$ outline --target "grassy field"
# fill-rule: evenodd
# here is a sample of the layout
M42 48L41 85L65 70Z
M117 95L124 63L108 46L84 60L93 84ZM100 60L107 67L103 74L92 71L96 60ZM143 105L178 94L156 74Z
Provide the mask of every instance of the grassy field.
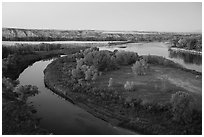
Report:
M143 101L143 103L149 103L154 102L165 103L169 102L172 94L177 92L178 91L183 91L188 92L193 95L196 101L196 104L197 108L202 109L202 76L196 77L194 74L173 68L155 65L151 65L150 70L147 75L143 76L139 76L134 74L132 71L131 66L124 66L120 69L115 71L108 72L104 72L104 74L98 78L94 84L94 86L103 88L107 88L108 84L109 78L112 78L114 82L113 87L114 88L120 90L121 88L124 89L124 84L128 81L132 82L131 81L135 82L135 87L134 91L129 91L123 92L123 95L128 98L128 97L135 98L141 98Z

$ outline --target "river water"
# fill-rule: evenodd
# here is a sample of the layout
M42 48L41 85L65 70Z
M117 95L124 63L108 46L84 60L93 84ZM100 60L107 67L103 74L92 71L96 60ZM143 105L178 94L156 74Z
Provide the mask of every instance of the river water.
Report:
M44 82L44 74L43 72L47 65L51 63L53 59L52 60L42 61L35 62L32 66L30 66L21 73L19 77L20 85L34 85L38 87L40 93L35 96L28 99L28 103L32 103L37 110L36 117L42 118L40 121L40 126L43 128L48 129L51 133L61 135L100 135L109 134L107 135L132 134L137 134L128 130L117 127L114 127L106 122L100 119L95 117L89 113L73 104L64 99L57 95L47 88L45 87Z

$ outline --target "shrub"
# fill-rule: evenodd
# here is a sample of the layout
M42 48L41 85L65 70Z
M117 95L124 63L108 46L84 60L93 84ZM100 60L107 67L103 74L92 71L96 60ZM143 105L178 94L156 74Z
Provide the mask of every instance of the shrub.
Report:
M134 89L135 85L135 83L133 82L126 81L125 85L124 83L124 88L129 91Z
M147 56L143 56L144 60L149 64L161 65L177 68L184 68L182 66L172 61L160 56L153 55L149 55Z
M133 63L132 69L133 73L139 75L145 75L147 71L148 68L149 70L149 66L143 58L142 60L134 62L136 63L134 65Z
M113 85L113 79L111 78L110 77L108 87L112 87Z
M138 60L138 56L139 57L137 53L133 52L125 51L117 51L115 54L116 58L116 62L120 65L129 65L133 63L137 60Z
M173 119L178 122L185 123L185 124L191 122L192 120L193 107L192 106L192 98L189 93L184 92L180 91L172 95L171 102L172 105Z

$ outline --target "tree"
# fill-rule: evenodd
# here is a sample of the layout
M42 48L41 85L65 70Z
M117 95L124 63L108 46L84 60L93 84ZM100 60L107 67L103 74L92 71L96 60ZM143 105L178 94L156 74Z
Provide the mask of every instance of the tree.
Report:
M177 46L179 39L180 38L175 37L171 40L171 44L175 47Z
M187 49L192 50L190 49L195 49L196 44L197 40L193 38L191 38L190 40L189 38L187 45Z
M18 99L24 102L26 102L27 98L31 96L33 96L39 92L37 87L35 86L27 85L21 86L23 85L16 87L14 90L15 94L16 92L18 96Z
M134 65L133 63L132 69L133 73L139 75L145 75L146 73L146 71L149 67L147 63L146 64L146 60L145 62L143 59L139 61L134 62L136 63Z
M183 38L179 40L177 46L177 47L181 48L186 47L187 41L185 38Z
M124 83L124 88L129 91L134 89L135 85L136 84L132 81L133 82L126 81L125 85Z

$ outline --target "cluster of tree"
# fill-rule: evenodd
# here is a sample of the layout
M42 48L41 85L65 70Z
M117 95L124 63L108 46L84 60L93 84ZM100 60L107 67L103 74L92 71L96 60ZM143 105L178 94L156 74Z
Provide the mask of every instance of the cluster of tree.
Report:
M140 59L140 60L135 62L132 67L131 67L134 74L141 75L146 75L147 72L149 68L149 66L146 60L144 59Z
M93 66L81 65L77 65L77 66L76 68L72 70L72 77L80 81L80 80L84 80L88 81L93 80L93 81L97 79L98 75L98 70Z
M16 54L12 55L9 55L6 59L5 57L2 61L2 75L5 76L6 76L7 73L10 72L10 74L12 69L17 67L17 65L20 65L20 61Z
M105 71L117 69L118 67L116 63L116 59L113 55L112 52L104 50L100 51L94 51L87 54L84 58L84 63L88 65L92 65L96 67L99 71L104 71L105 69Z
M61 45L59 44L49 44L44 43L40 44L16 44L12 46L7 46L3 45L2 48L2 54L3 58L5 58L10 54L17 54L21 55L26 54L31 54L36 51L49 51L61 49Z
M77 60L77 66L82 66L83 64L89 66L94 66L98 71L113 70L118 68L116 61L116 58L114 57L114 53L110 51L106 50L103 50L99 51L99 49L95 47L89 49L87 49L83 51L81 51L81 54L76 54L80 57L83 57Z
M76 68L72 70L72 76L75 78L80 78L84 77L86 79L92 79L88 77L94 77L98 75L98 72L107 71L118 69L120 65L129 65L135 62L139 57L137 53L133 52L120 51L116 51L112 52L107 50L103 50L99 51L99 49L95 47L87 49L86 49L83 51L74 55L77 59L76 61L77 63ZM94 79L96 78L91 78ZM97 70L97 74L96 72Z
M18 78L19 74L26 68L33 63L40 60L44 59L48 59L50 58L59 56L62 53L57 51L55 52L47 52L32 54L25 55L9 54L8 57L3 59L2 62L2 75L9 78L14 79Z
M83 51L81 51L84 56L85 56L89 53L93 52L94 51L99 51L99 48L95 47L90 47L92 48L88 48Z
M174 37L171 41L171 42L174 47L183 48L190 50L193 50L202 51L202 36L187 36L189 37L185 36L186 37L182 36L184 37Z
M18 81L14 81L8 78L3 77L2 80L2 107L2 134L45 134L48 132L43 131L37 127L37 120L32 117L32 113L35 113L36 111L33 107L26 104L26 101L29 96L33 96L37 94L39 92L38 91L37 87L29 85L22 86L18 86Z
M120 65L130 65L136 61L137 61L139 57L137 53L128 51L117 51L116 53L115 51L116 62Z

